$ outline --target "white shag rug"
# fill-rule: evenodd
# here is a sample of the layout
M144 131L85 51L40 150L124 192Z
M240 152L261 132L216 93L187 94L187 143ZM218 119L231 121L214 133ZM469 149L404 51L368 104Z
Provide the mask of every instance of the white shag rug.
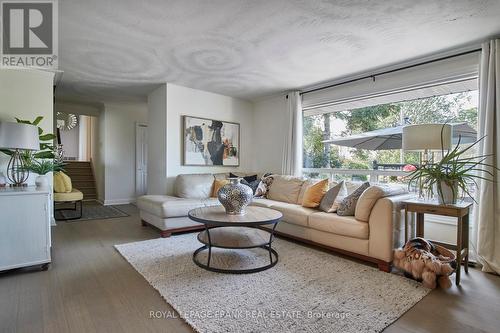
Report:
M116 245L118 251L163 297L189 325L199 332L379 332L392 323L431 291L413 281L398 275L382 272L372 267L281 239L276 239L272 246L279 252L279 261L277 265L263 272L239 275L209 272L195 265L192 260L192 254L201 245L196 238L196 234L181 235L126 244ZM215 250L212 254L212 263L218 267L238 268L266 264L269 260L268 252L262 249L249 250Z

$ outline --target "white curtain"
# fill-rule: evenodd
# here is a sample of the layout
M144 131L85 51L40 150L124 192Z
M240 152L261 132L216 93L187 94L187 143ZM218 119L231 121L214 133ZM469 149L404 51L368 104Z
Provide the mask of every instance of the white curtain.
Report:
M500 168L500 47L500 40L496 39L484 44L483 43L479 76L479 116L478 123L479 137L485 136L479 146L479 155L491 154L485 162ZM492 169L494 182L482 181L479 184L478 204L476 208L475 221L477 228L477 257L483 267L483 271L500 273L500 175L498 171Z
M285 123L283 148L282 165L282 174L289 175L300 176L302 172L302 112L302 103L301 96L299 91L294 91L287 94Z

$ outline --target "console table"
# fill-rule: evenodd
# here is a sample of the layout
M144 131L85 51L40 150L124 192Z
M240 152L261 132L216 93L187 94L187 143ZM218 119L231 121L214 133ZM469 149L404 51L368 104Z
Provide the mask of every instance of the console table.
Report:
M461 265L463 260L465 273L468 273L469 249L469 212L472 202L462 202L452 205L442 205L434 201L427 201L415 199L416 200L408 200L401 202L405 207L405 244L408 240L408 219L408 213L416 213L416 237L424 237L424 217L426 213L430 214L453 217L457 218L457 239L456 244L452 244L431 240L432 242L452 250L456 251L456 258L457 262L456 273L456 285L460 285Z
M29 266L40 265L42 269L47 269L48 265L51 261L51 240L50 227L51 221L50 194L49 190L40 190L33 187L28 187L8 188L0 188L0 271Z

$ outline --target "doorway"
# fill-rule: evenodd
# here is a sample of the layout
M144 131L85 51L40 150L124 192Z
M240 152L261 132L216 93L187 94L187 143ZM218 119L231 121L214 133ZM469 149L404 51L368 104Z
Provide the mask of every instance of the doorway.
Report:
M147 191L147 151L148 129L147 125L142 123L137 123L136 126L136 196L146 195Z

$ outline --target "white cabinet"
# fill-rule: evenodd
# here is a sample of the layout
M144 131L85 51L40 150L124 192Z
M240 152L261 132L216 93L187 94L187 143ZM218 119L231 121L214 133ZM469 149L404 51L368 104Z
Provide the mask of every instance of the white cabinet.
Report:
M44 268L51 260L50 252L51 248L51 243L50 226L51 222L50 205L50 198L48 190L38 190L33 187L27 187L25 188L4 188L0 189L0 271L10 269L35 265L42 265Z

